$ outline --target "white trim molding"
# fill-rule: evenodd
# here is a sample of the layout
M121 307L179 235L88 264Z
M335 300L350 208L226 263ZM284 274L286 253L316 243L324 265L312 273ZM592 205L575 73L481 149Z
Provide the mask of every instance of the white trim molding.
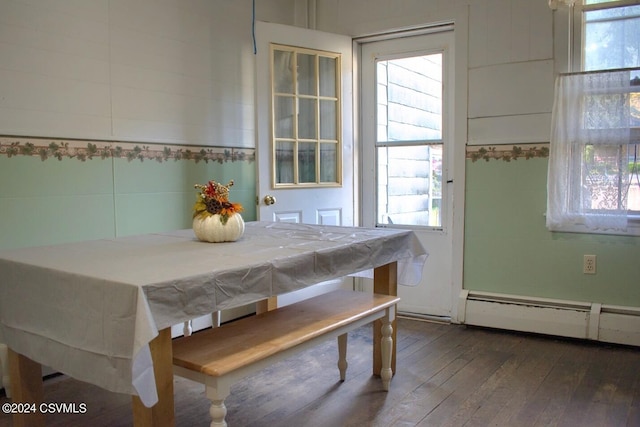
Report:
M548 4L551 10L556 10L560 7L571 7L575 4L576 0L548 0Z

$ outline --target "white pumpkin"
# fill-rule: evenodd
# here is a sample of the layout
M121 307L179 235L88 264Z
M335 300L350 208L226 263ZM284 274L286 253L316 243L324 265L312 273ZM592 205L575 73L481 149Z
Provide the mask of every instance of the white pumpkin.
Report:
M197 238L202 241L209 242L230 242L235 241L243 235L245 225L242 216L236 213L229 217L225 224L222 223L222 217L218 214L212 215L205 218L194 218L192 227Z

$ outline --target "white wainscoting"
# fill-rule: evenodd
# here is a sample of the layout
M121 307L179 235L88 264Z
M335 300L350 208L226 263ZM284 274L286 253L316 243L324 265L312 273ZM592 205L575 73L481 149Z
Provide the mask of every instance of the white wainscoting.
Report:
M458 321L462 324L552 335L593 340L612 343L640 346L640 308L616 306L597 303L526 297L511 295L463 290L459 297Z

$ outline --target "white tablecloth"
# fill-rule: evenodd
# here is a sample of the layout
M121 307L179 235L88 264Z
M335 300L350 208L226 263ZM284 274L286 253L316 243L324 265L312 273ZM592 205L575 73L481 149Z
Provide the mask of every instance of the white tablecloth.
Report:
M148 344L162 329L217 310L238 306L312 285L323 281L363 272L398 260L399 284L414 285L418 283L427 254L412 231L262 222L248 222L242 238L236 242L211 244L197 241L191 229L187 230L49 246L0 251L0 340L19 353L63 373L112 391L139 395L145 405L150 406L158 402Z

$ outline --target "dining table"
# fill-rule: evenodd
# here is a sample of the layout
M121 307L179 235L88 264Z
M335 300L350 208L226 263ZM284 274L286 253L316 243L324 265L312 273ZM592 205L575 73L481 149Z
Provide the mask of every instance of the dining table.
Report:
M42 366L114 392L132 394L134 426L174 426L171 327L214 312L259 302L324 282L349 276L373 277L373 292L397 296L397 285L415 286L420 283L427 252L413 231L406 229L376 228L257 221L246 223L243 236L234 242L208 243L199 241L189 229L42 246L0 250L0 342L8 345L12 396L13 402L23 402L22 410L13 412L14 425L44 425L44 414L38 408L44 397ZM375 341L374 355L380 345Z

